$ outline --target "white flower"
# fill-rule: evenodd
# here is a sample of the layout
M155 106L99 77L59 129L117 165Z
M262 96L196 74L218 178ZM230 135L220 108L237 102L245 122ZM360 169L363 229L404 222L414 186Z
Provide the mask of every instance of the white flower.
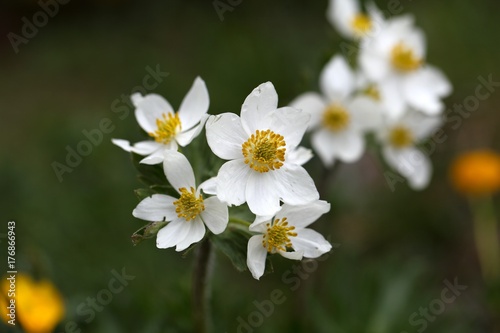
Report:
M415 146L418 143L430 136L442 123L442 118L438 116L428 116L416 111L409 111L401 118L397 120L388 119L383 127L378 131L377 136L382 144L382 153L387 163L408 180L410 187L416 190L425 188L429 183L432 172L432 165L427 155Z
M280 208L280 200L289 204L306 204L319 198L314 182L302 165L305 151L296 149L302 138L310 118L309 114L287 107L277 109L278 96L271 82L259 85L246 99L241 109L241 118L232 112L210 117L206 125L206 132L208 144L215 155L228 161L219 170L216 182L217 194L220 200L232 205L240 205L246 202L253 213L257 215L272 215Z
M368 8L369 15L362 12L358 0L330 0L327 12L327 18L332 25L336 28L341 35L345 38L357 40L369 34L374 29L374 22L379 20L378 11L373 3Z
M200 192L203 184L196 188L193 170L185 156L174 150L166 150L165 153L164 168L165 174L172 187L181 195L178 199L165 194L155 194L141 201L133 212L133 216L148 221L170 221L167 225L158 231L157 238L157 248L164 248L176 246L176 251L181 251L202 239L205 234L205 224L213 234L221 234L225 229L228 222L228 210L227 205L223 203L216 197L203 198Z
M388 20L372 37L363 39L360 50L359 57L360 66L369 79L377 83L385 107L393 118L399 118L408 107L416 109L430 115L439 114L444 108L441 98L445 97L451 93L452 88L450 83L441 71L425 63L426 51L426 45L424 33L413 25L412 17L405 16Z
M299 260L303 257L310 258L316 258L331 250L332 246L322 235L315 231L306 227L315 221L322 215L330 210L330 204L324 201L318 200L306 205L294 206L284 204L274 217L257 217L254 223L250 226L250 230L259 234L251 237L248 243L247 258L247 265L254 278L258 279L263 275L267 254L278 253L284 257L295 260Z
M148 155L140 162L147 164L157 164L163 162L163 150L177 150L178 145L185 147L200 133L206 120L206 115L209 105L209 95L204 81L198 76L179 107L179 111L175 113L169 102L159 95L155 94L149 94L143 97L138 93L132 95L133 104L136 106L135 115L139 124L155 141L144 141L131 145L128 140L114 139L111 141L116 145L129 152L133 152L142 155Z
M354 95L358 83L355 75L343 57L335 55L326 65L320 76L320 86L323 96L310 92L302 95L292 101L291 106L305 111L311 115L310 128L313 132L311 139L313 148L325 165L331 166L336 159L346 162L353 162L359 159L364 151L365 145L364 134L367 130L375 128L380 125L382 114L381 106L372 98L363 94Z

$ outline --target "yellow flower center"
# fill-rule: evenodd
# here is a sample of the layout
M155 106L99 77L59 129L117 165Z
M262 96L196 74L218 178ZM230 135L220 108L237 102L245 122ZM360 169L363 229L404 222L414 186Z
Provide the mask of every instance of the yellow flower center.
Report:
M348 112L347 112L345 108L338 104L332 104L326 108L323 114L323 125L328 129L332 131L340 131L345 129L348 125L350 120L350 116Z
M405 127L399 126L392 129L389 136L389 140L392 145L397 148L403 148L408 146L412 144L413 142L413 135L411 131Z
M181 129L181 122L177 113L168 113L168 117L164 112L162 115L162 119L156 119L157 128L158 129L154 132L147 133L152 137L156 140L155 141L163 144L167 144L171 142L175 136Z
M380 101L381 99L380 92L378 88L374 85L373 84L369 86L362 92L366 95L376 101Z
M412 49L406 46L404 43L400 42L394 46L391 52L391 60L393 67L399 71L404 72L409 72L417 69L423 64L423 60L417 57Z
M181 195L179 199L173 202L176 208L176 212L178 215L178 217L182 217L189 221L195 219L201 212L205 210L204 201L202 196L200 194L197 198L196 195L195 190L192 186L189 191L185 188L180 188Z
M286 145L284 137L270 130L261 131L257 130L242 146L242 153L244 156L244 162L249 165L250 168L262 173L281 168L285 159Z
M354 30L356 35L361 36L362 36L371 30L372 26L372 23L370 19L367 15L360 13L361 14L357 14L353 19L352 18L351 25Z
M275 219L272 225L269 223L267 223L267 230L262 242L263 247L267 249L268 253L274 253L278 251L286 251L286 249L292 247L292 244L289 237L296 237L297 233L292 231L295 229L295 226L289 226L288 222L286 217L283 217L280 222L280 219Z

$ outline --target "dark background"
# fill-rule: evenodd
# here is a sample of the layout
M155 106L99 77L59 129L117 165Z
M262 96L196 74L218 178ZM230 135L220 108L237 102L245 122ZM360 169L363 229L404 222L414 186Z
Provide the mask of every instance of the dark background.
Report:
M206 81L211 101L209 113L238 112L244 99L260 82L273 81L283 106L304 91L316 90L319 71L330 56L339 51L341 39L324 17L328 1L243 1L220 19L211 1L70 1L15 53L7 37L10 32L21 35L24 16L30 21L40 8L35 1L5 1L0 12L0 192L0 233L7 233L6 221L16 220L18 270L52 280L64 296L67 316L55 332L64 332L66 323L74 320L83 332L192 332L190 284L194 256L183 257L172 249L156 250L154 239L133 247L129 236L144 224L130 215L138 201L132 190L141 187L128 154L111 144L111 138L125 138L135 142L144 138L132 112L122 120L112 107L142 83L148 66L170 73L154 91L162 95L176 108L198 74ZM308 275L289 273L296 263L273 257L275 272L256 282L248 272L238 273L224 255L218 255L214 270L212 306L215 332L237 332L238 316L247 321L258 307L252 302L267 300L274 289L283 291L285 298L254 332L415 332L424 325L411 325L408 318L441 297L445 279L469 287L425 328L425 332L492 332L494 320L499 321L481 277L472 236L471 215L466 200L454 192L448 180L448 167L455 156L465 150L487 147L500 151L499 113L500 93L494 92L459 123L444 125L446 140L437 145L431 156L435 170L430 187L418 193L399 182L393 192L384 179L385 166L369 151L359 163L341 166L332 179L326 199L333 205L330 215L315 226L339 246ZM415 1L401 0L402 12L415 15L417 24L428 34L428 61L442 69L453 84L455 92L445 101L450 110L475 92L479 76L500 81L498 62L500 57L498 0ZM53 161L65 164L68 145L73 150L85 137L82 131L97 129L102 118L110 118L114 127L71 172L64 173L60 182L53 169ZM122 268L136 278L88 323L75 309L89 297L95 297ZM321 179L320 161L315 158L308 165L315 180ZM376 1L383 10L388 3ZM291 290L299 280L300 289Z

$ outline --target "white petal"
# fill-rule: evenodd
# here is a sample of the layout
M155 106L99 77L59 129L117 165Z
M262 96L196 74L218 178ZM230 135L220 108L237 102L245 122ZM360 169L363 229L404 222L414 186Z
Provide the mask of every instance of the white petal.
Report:
M403 93L402 88L402 84L399 79L392 78L386 80L378 85L379 90L384 108L387 112L386 113L389 118L396 119L399 117L401 117L406 109L406 104Z
M307 113L290 107L284 107L276 110L270 117L270 122L268 125L271 130L283 136L286 143L286 149L292 149L299 145L307 128L311 116Z
M177 200L177 199L167 195L159 194L153 194L153 195L142 200L133 211L133 216L147 221L157 222L162 221L170 221L178 217L175 211L175 207L172 203Z
M301 260L303 257L303 251L294 251L292 252L278 251L279 254L284 257L288 259L295 260Z
M278 96L272 82L267 82L260 85L252 91L252 92L245 100L242 106L241 113L241 122L247 134L252 134L259 129L266 129L268 125L266 121L268 114L277 109L278 100Z
M431 115L436 115L442 112L445 107L440 98L448 95L451 91L451 85L442 72L432 67L428 66L406 77L404 88L404 94L410 105L416 109Z
M327 18L330 22L344 38L355 38L355 33L352 24L352 20L354 19L355 15L359 13L359 4L357 0L330 0L329 5L327 11Z
M128 152L133 152L140 155L148 155L154 153L160 149L164 146L154 141L145 141L139 142L131 146L129 141L120 139L112 139L112 143L123 149Z
M384 110L379 102L376 101L371 98L364 96L357 96L347 103L347 107L350 112L352 119L352 121L356 128L363 130L368 130L375 129L381 126L383 118Z
M208 115L203 115L201 120L199 124L190 129L191 130L181 132L176 135L175 139L179 144L180 146L184 147L188 145L195 138L200 134L204 126L207 119L208 119Z
M207 113L209 106L209 95L204 81L199 77L197 77L194 82L192 86L184 98L179 108L178 115L181 122L182 130L185 131L191 128L195 125L200 122L201 118Z
M201 189L205 194L216 195L217 191L217 177L211 177L199 185L199 189Z
M297 148L287 153L287 161L291 164L302 165L308 162L313 156L312 150L302 147L297 147Z
M323 99L319 94L310 92L311 93L306 93L298 97L290 103L290 106L308 113L312 116L309 122L309 128L315 128L320 124L322 115L327 105Z
M276 179L274 186L278 196L280 197L284 203L292 205L298 205L310 203L315 200L319 199L319 194L312 178L302 166L292 166L285 164L281 169L273 171ZM266 215L265 213L260 215Z
M167 115L173 112L172 108L168 101L161 96L156 94L148 94L138 101L136 106L135 115L138 122L141 127L147 132L152 132L156 131L157 127L156 122L157 119L163 119L163 114Z
M177 219L169 223L158 232L156 242L157 247L162 249L172 247L178 244L180 240L183 240L186 236L190 229L190 224L184 219Z
M226 204L222 202L216 197L211 197L204 200L205 210L201 213L201 217L203 221L213 234L220 234L225 230L228 223L228 208Z
M333 135L331 132L325 129L321 129L311 135L311 143L314 150L318 155L322 161L325 166L330 167L334 164L335 159L336 155L336 152L334 148L330 143L334 140Z
M395 149L387 147L383 149L383 154L388 164L398 171L399 173L407 179L411 188L418 190L425 188L429 183L432 171L432 167L429 159L423 152L416 148L412 147L404 149Z
M420 112L416 111L411 111L406 113L404 117L400 121L401 124L411 130L415 140L418 142L425 139L431 135L442 125L444 121L441 116L429 116Z
M297 236L291 238L292 245L295 250L303 252L304 257L309 258L316 258L320 256L325 253L330 251L332 247L330 243L319 233L314 230L306 228L307 229L303 229L297 230Z
M144 99L144 96L141 95L141 93L135 93L131 95L131 100L135 107Z
M247 141L249 136L243 129L240 117L232 113L225 113L220 115L210 117L207 122L206 127L206 133L207 141L214 154L223 159L229 160L233 159L242 158L242 144Z
M267 229L266 224L271 222L271 221L273 217L272 215L264 216L256 215L255 219L251 225L249 226L249 230L253 232L264 233L265 233Z
M220 168L217 177L217 195L220 200L229 204L230 205L241 205L246 201L245 192L249 175L253 170L244 163L243 159L240 159L227 162Z
M159 150L154 153L146 157L139 162L142 164L153 165L158 164L164 161L164 154L163 150Z
M274 171L262 173L254 171L249 174L245 194L247 203L252 213L265 216L273 215L280 209L280 200L275 188Z
M262 246L263 236L261 235L255 235L250 238L247 247L247 265L252 275L255 279L259 280L263 274L265 269L265 263L267 255L267 250Z
M322 215L330 211L330 205L328 202L321 200L317 200L310 203L303 205L294 205L284 204L281 209L276 215L276 218L282 219L285 216L291 225L295 226L298 230L306 227L318 219Z
M140 141L142 142L135 143L132 147L132 152L136 153L140 155L149 155L159 151L162 151L160 150L166 146L162 144L154 141Z
M321 74L320 79L320 86L323 93L330 101L341 100L345 98L352 93L355 87L355 76L347 61L341 56L336 55L326 65Z
M368 79L375 82L379 82L384 81L386 77L390 74L391 68L389 62L383 57L372 51L368 42L364 47L362 43L361 50L359 56L359 63L361 68L366 75Z
M128 140L118 139L114 139L114 138L110 141L112 141L112 143L119 147L128 152L131 152L132 150L132 146L131 146L129 141Z
M189 228L188 232L185 236L181 241L177 243L176 250L178 252L182 251L188 248L192 244L200 241L204 237L205 233L205 227L200 217L196 217L195 219L185 223L189 224Z
M189 190L191 187L196 188L195 183L195 179L193 170L189 162L186 157L182 154L176 151L172 150L166 150L165 153L164 163L163 165L165 174L167 179L174 189L180 193L180 188L185 188Z
M347 163L351 163L357 161L362 155L364 151L365 145L363 134L352 130L346 130L342 132L332 132L325 130L321 130L312 135L312 143L313 147L321 158L325 161L329 162L337 158Z

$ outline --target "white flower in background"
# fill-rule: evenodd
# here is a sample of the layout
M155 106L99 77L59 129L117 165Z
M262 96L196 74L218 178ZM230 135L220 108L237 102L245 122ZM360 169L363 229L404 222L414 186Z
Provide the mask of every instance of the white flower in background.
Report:
M315 231L306 227L315 221L322 215L330 210L330 204L324 201L317 200L309 204L298 206L293 206L284 204L278 212L274 216L262 217L257 217L254 223L250 226L250 230L259 234L251 237L248 243L247 256L247 266L255 279L259 279L264 273L266 258L268 254L278 253L284 257L295 260L299 260L303 258L316 258L331 250L332 246L322 235Z
M240 205L246 202L253 213L257 215L273 215L280 207L280 200L291 205L305 204L318 199L319 195L312 179L305 169L301 166L311 155L305 149L297 148L307 127L310 116L306 113L289 107L277 108L278 96L271 82L267 82L256 88L246 99L242 106L241 118L232 112L210 117L206 125L206 132L208 144L215 155L228 161L220 169L216 178L216 191L219 199L231 205Z
M203 238L205 234L205 224L213 234L221 234L225 229L228 222L228 207L216 197L203 198L200 190L204 185L196 188L193 170L185 156L174 150L165 151L164 169L166 177L173 188L179 193L180 197L176 198L162 194L155 194L141 201L133 212L133 216L148 221L170 221L167 225L158 231L156 244L158 248L167 248L176 246L176 251L182 251Z
M432 165L427 155L415 145L429 137L442 123L442 117L438 116L429 116L416 111L409 111L397 120L387 119L386 124L378 131L377 136L382 144L382 154L387 163L408 180L410 187L416 190L425 188L428 184L430 180L432 172Z
M353 95L357 88L356 76L342 56L334 56L326 65L320 76L320 85L322 96L316 93L309 92L297 97L290 105L311 114L309 129L313 131L311 139L312 147L322 160L325 165L331 166L337 158L344 162L355 162L362 156L365 146L364 135L366 131L376 128L380 125L383 111L380 104L371 97L364 94Z
M376 33L362 41L359 56L359 62L362 69L368 78L377 84L384 106L393 118L401 116L408 107L421 111L429 115L439 114L445 108L441 99L450 94L452 89L451 84L440 70L425 63L426 49L425 34L413 25L413 17L405 16L387 20Z
M136 106L135 115L139 124L155 141L144 141L131 145L128 140L114 139L111 141L116 145L129 152L133 152L142 155L148 155L140 162L147 164L157 164L163 162L163 150L177 150L178 145L185 147L200 133L206 120L206 115L209 105L209 95L204 81L198 76L192 86L180 105L178 112L174 112L172 107L169 102L159 95L155 94L149 94L143 97L138 93L132 95L133 104Z
M327 18L330 22L344 38L357 40L369 34L374 29L374 23L381 20L379 13L374 4L368 5L368 10L369 14L366 14L361 11L358 0L330 0L327 12Z

